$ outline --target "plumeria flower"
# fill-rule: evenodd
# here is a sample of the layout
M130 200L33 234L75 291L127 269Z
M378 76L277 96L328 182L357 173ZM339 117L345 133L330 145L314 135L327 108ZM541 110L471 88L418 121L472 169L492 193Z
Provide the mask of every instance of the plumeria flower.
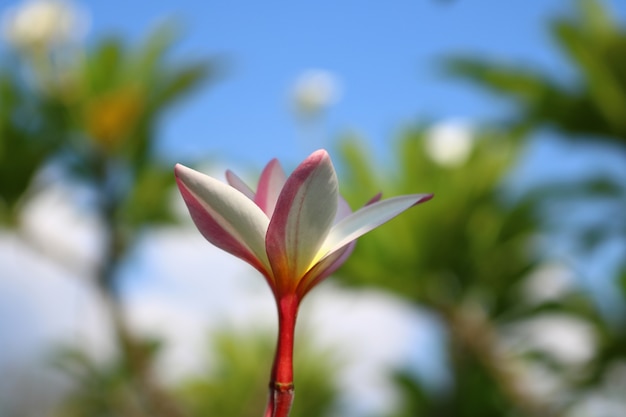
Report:
M331 105L338 101L341 95L341 90L338 78L331 72L319 69L314 69L304 72L299 76L294 84L292 92L292 98L294 106L299 115L307 117L312 117L317 115L324 111Z
M337 176L329 156L325 150L318 150L307 157L288 178L277 159L270 161L261 174L256 193L232 172L226 171L227 184L179 164L174 168L180 192L199 231L212 244L244 260L262 273L272 290L277 302L279 318L279 336L271 383L272 389L266 417L288 416L293 394L292 369L293 332L299 304L308 291L335 271L347 258L353 249L356 239L413 206L433 198L430 194L405 195L380 201L379 195L364 207L354 213L339 194Z
M227 184L179 164L175 168L178 186L196 225L205 238L214 245L246 261L263 274L277 298L287 294L296 294L300 300L311 288L333 272L347 259L357 238L415 205L430 199L432 195L424 194L406 195L372 203L353 213L338 192L338 183L334 167L326 151L320 150L311 154L288 178L277 160L272 160L262 172L256 193L231 171L226 171Z

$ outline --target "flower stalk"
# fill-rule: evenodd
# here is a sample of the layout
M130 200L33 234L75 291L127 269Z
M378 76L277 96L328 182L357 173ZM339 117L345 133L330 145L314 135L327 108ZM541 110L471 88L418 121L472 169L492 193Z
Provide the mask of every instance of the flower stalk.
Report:
M276 351L269 386L269 392L268 405L266 410L265 417L287 417L291 409L294 395L293 370L293 354L295 334L295 330L299 301L295 295L289 295L277 300L278 320L279 324L278 331Z

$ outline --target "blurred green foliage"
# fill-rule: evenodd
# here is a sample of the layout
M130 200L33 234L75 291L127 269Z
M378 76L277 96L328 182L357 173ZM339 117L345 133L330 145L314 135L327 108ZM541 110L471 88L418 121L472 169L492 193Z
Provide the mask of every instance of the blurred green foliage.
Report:
M352 256L340 271L339 276L345 284L381 288L413 303L417 306L426 306L439 314L448 328L450 342L449 355L456 385L447 392L430 398L428 389L401 372L395 379L407 393L410 409L399 415L455 416L505 416L527 405L507 375L492 343L495 322L504 324L517 318L522 310L528 310L524 298L520 296L523 281L539 261L539 253L533 253L533 241L539 232L537 215L532 204L524 200L512 201L501 185L519 152L519 142L497 132L485 133L475 139L474 146L467 160L456 166L443 167L432 160L425 150L427 132L424 127L407 130L398 141L393 171L371 170L377 164L362 151L358 141L345 141L342 150L347 168L342 193L352 203L367 201L367 197L382 189L391 196L425 190L436 194L431 202L400 217L360 240Z
M571 64L575 76L567 82L539 71L532 71L471 58L451 58L446 65L451 75L464 79L512 101L517 105L516 117L507 127L531 132L548 127L561 133L564 139L597 146L622 156L626 155L626 59L623 51L626 47L626 30L598 0L578 0L578 15L554 19L550 24L552 36ZM544 216L543 223L544 227L559 230L565 238L576 243L580 256L584 257L611 244L626 244L626 217L623 212L626 205L626 179L606 171L599 170L583 178L553 180L548 178L543 184L533 190L534 197L544 208L565 212L584 206L601 205L602 209L590 220L567 221L568 216ZM619 293L620 277L626 273L626 256L618 258L614 276L610 277ZM626 308L618 306L618 317L609 320L622 324L626 323ZM622 330L616 330L620 338L624 337Z
M162 407L172 407L172 405L154 401L154 396L142 395L144 391L141 387L136 386L137 382L133 374L134 363L131 363L129 356L117 356L105 362L95 360L81 351L70 348L58 352L55 356L56 365L70 378L73 387L71 391L64 399L56 414L61 417L69 417L90 416L97 417L128 416L159 415ZM135 344L140 350L145 364L151 364L156 358L160 346L155 340ZM157 389L154 385L151 389Z
M204 362L206 369L200 368L170 387L172 395L162 392L146 396L132 374L132 368L136 365L120 357L110 362L95 361L79 351L68 349L57 356L58 365L70 376L75 389L65 399L57 414L58 417L71 417L88 416L99 417L159 415L169 415L185 417L220 416L242 417L257 416L266 404L268 392L267 384L275 345L274 341L266 334L255 332L240 334L229 331L222 331L212 335L205 357L197 360L200 367ZM339 365L330 352L314 352L304 339L297 343L295 362L297 391L302 393L294 405L292 417L309 417L329 415L338 407L338 388L335 381ZM151 368L162 348L158 342L148 340L141 343L142 354ZM164 389L152 381L148 381L153 390ZM152 371L144 377L156 379L156 375Z
M435 198L427 204L389 223L384 229L371 232L372 237L360 242L353 258L343 270L366 284L379 285L382 277L385 286L427 305L457 304L461 295L468 294L479 299L495 314L501 314L517 297L512 293L519 281L534 265L529 241L538 228L532 205L525 202L505 205L506 195L499 186L517 154L518 147L503 134L489 134L479 140L465 165L444 170L426 155L424 148L425 129L408 130L398 143L394 171L382 178L370 168L377 165L363 151L359 142L345 142L342 149L347 169L344 178L342 192L349 201L355 204L382 189L391 196L426 190L435 194ZM406 280L406 274L419 274L420 279Z
M62 93L71 107L77 134L72 136L72 153L68 158L71 174L95 187L101 196L100 210L107 224L115 228L114 234L123 239L129 239L145 226L173 222L170 200L174 183L170 161L163 160L156 151L157 127L162 114L183 97L190 94L205 80L215 75L216 63L204 61L171 64L167 57L176 39L175 32L169 25L157 28L139 47L130 48L120 39L111 38L100 41L78 66L74 83Z
M208 367L206 374L183 382L179 390L179 395L190 416L216 416L251 417L257 416L267 403L268 387L268 377L276 342L263 334L253 332L245 335L236 335L225 333L211 335L212 343L209 355L214 354L215 358L210 362L216 365ZM337 372L340 368L330 352L314 352L311 348L306 338L297 342L294 359L296 398L291 415L295 417L305 417L328 416L338 405L338 388L336 384Z
M491 92L508 99L516 105L513 120L508 124L508 128L532 131L548 127L561 133L566 140L598 145L624 156L626 152L626 57L623 52L626 48L626 30L598 0L578 0L579 10L577 16L554 19L550 24L551 35L571 64L573 77L553 76L519 66L505 65L476 58L457 57L446 60L446 69L452 76L467 80ZM626 234L626 217L623 213L626 206L626 180L601 172L590 178L558 181L547 179L541 188L534 190L546 205L556 206L563 211L564 201L577 206L583 201L599 203L609 207L592 222L565 223L566 233L573 234L583 251L594 251L610 240L623 241ZM556 216L546 221L547 226L559 227L561 219ZM626 272L626 257L623 257L619 268Z
M100 194L99 210L107 222L113 221L128 238L145 225L171 222L170 195L174 181L171 172L171 161L164 161L156 154L157 125L165 111L197 89L203 81L215 77L218 64L209 60L172 63L168 56L177 37L173 27L166 25L158 28L140 45L130 48L122 39L110 38L99 41L90 49L82 51L61 66L47 64L58 59L46 55L33 60L27 53L14 67L4 66L0 72L0 161L1 173L0 200L5 223L15 223L15 207L27 193L36 174L47 165L54 164L63 168L70 179L85 182ZM24 66L30 71L21 71Z
M403 405L388 416L530 416L565 415L577 407L626 356L623 327L604 317L588 292L574 283L560 294L546 298L528 292L536 273L551 260L549 250L541 245L542 225L541 194L531 193L520 198L507 191L508 175L525 142L498 131L480 131L473 139L473 148L467 159L455 165L440 165L428 153L429 129L422 126L406 130L398 140L392 170L373 169L378 164L363 149L362 142L352 138L342 143L344 173L342 194L355 206L363 203L379 190L385 190L390 196L427 190L436 194L433 200L361 238L352 256L336 277L348 286L380 288L414 304L416 308L427 307L440 319L445 329L448 371L451 375L451 386L437 387L407 370L399 369L389 375L404 397ZM589 343L598 346L589 360L575 365L565 363L554 353L523 341L520 347L505 349L512 332L534 321L553 317L566 318L592 329ZM528 372L541 369L563 385L551 396L533 391Z
M18 74L18 70L8 63L5 67L0 67L0 224L11 226L16 224L20 200L26 193L34 177L51 156L61 145L67 130L66 120L59 108L58 104L32 92Z

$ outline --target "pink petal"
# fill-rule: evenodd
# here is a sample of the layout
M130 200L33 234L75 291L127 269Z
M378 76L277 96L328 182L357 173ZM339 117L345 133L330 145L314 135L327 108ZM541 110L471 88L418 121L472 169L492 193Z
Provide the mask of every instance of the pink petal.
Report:
M277 159L273 159L265 167L260 177L256 195L254 199L258 206L267 214L268 218L272 217L278 199L281 191L287 179L286 175Z
M235 173L230 170L226 170L226 179L228 184L243 193L247 197L253 201L255 197L255 194L253 190L239 177Z
M267 217L256 204L236 189L213 178L177 163L175 170L177 184L194 222L201 233L207 240L216 246L246 261L262 272L268 279L271 275L271 268L265 250L265 236L269 222Z
M339 195L337 212L333 224L334 225L340 221L352 214L353 212L350 206L340 193ZM380 200L382 195L381 193L378 193L367 202L366 205L370 205Z
M332 224L334 224L338 223L338 222L352 213L352 209L351 208L345 199L339 194L338 197L338 206L336 214Z
M276 208L269 225L266 240L267 253L278 285L287 288L296 283L310 267L329 231L336 213L338 202L337 177L331 161L326 151L320 150L315 152L299 165L287 180L279 197Z
M365 205L366 206L371 205L381 200L382 196L382 194L383 193L379 192L370 199Z

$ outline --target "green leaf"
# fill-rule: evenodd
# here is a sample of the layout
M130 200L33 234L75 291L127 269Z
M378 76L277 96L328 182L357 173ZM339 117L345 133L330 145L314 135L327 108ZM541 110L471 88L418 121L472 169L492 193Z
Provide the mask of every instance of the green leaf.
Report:
M598 48L597 43L587 34L583 33L580 29L566 21L557 21L553 26L555 36L568 54L579 66L583 73L589 89L589 93L597 107L606 120L614 126L615 130L621 131L626 130L626 120L623 116L623 111L626 107L626 94L612 69L602 55L604 48Z

